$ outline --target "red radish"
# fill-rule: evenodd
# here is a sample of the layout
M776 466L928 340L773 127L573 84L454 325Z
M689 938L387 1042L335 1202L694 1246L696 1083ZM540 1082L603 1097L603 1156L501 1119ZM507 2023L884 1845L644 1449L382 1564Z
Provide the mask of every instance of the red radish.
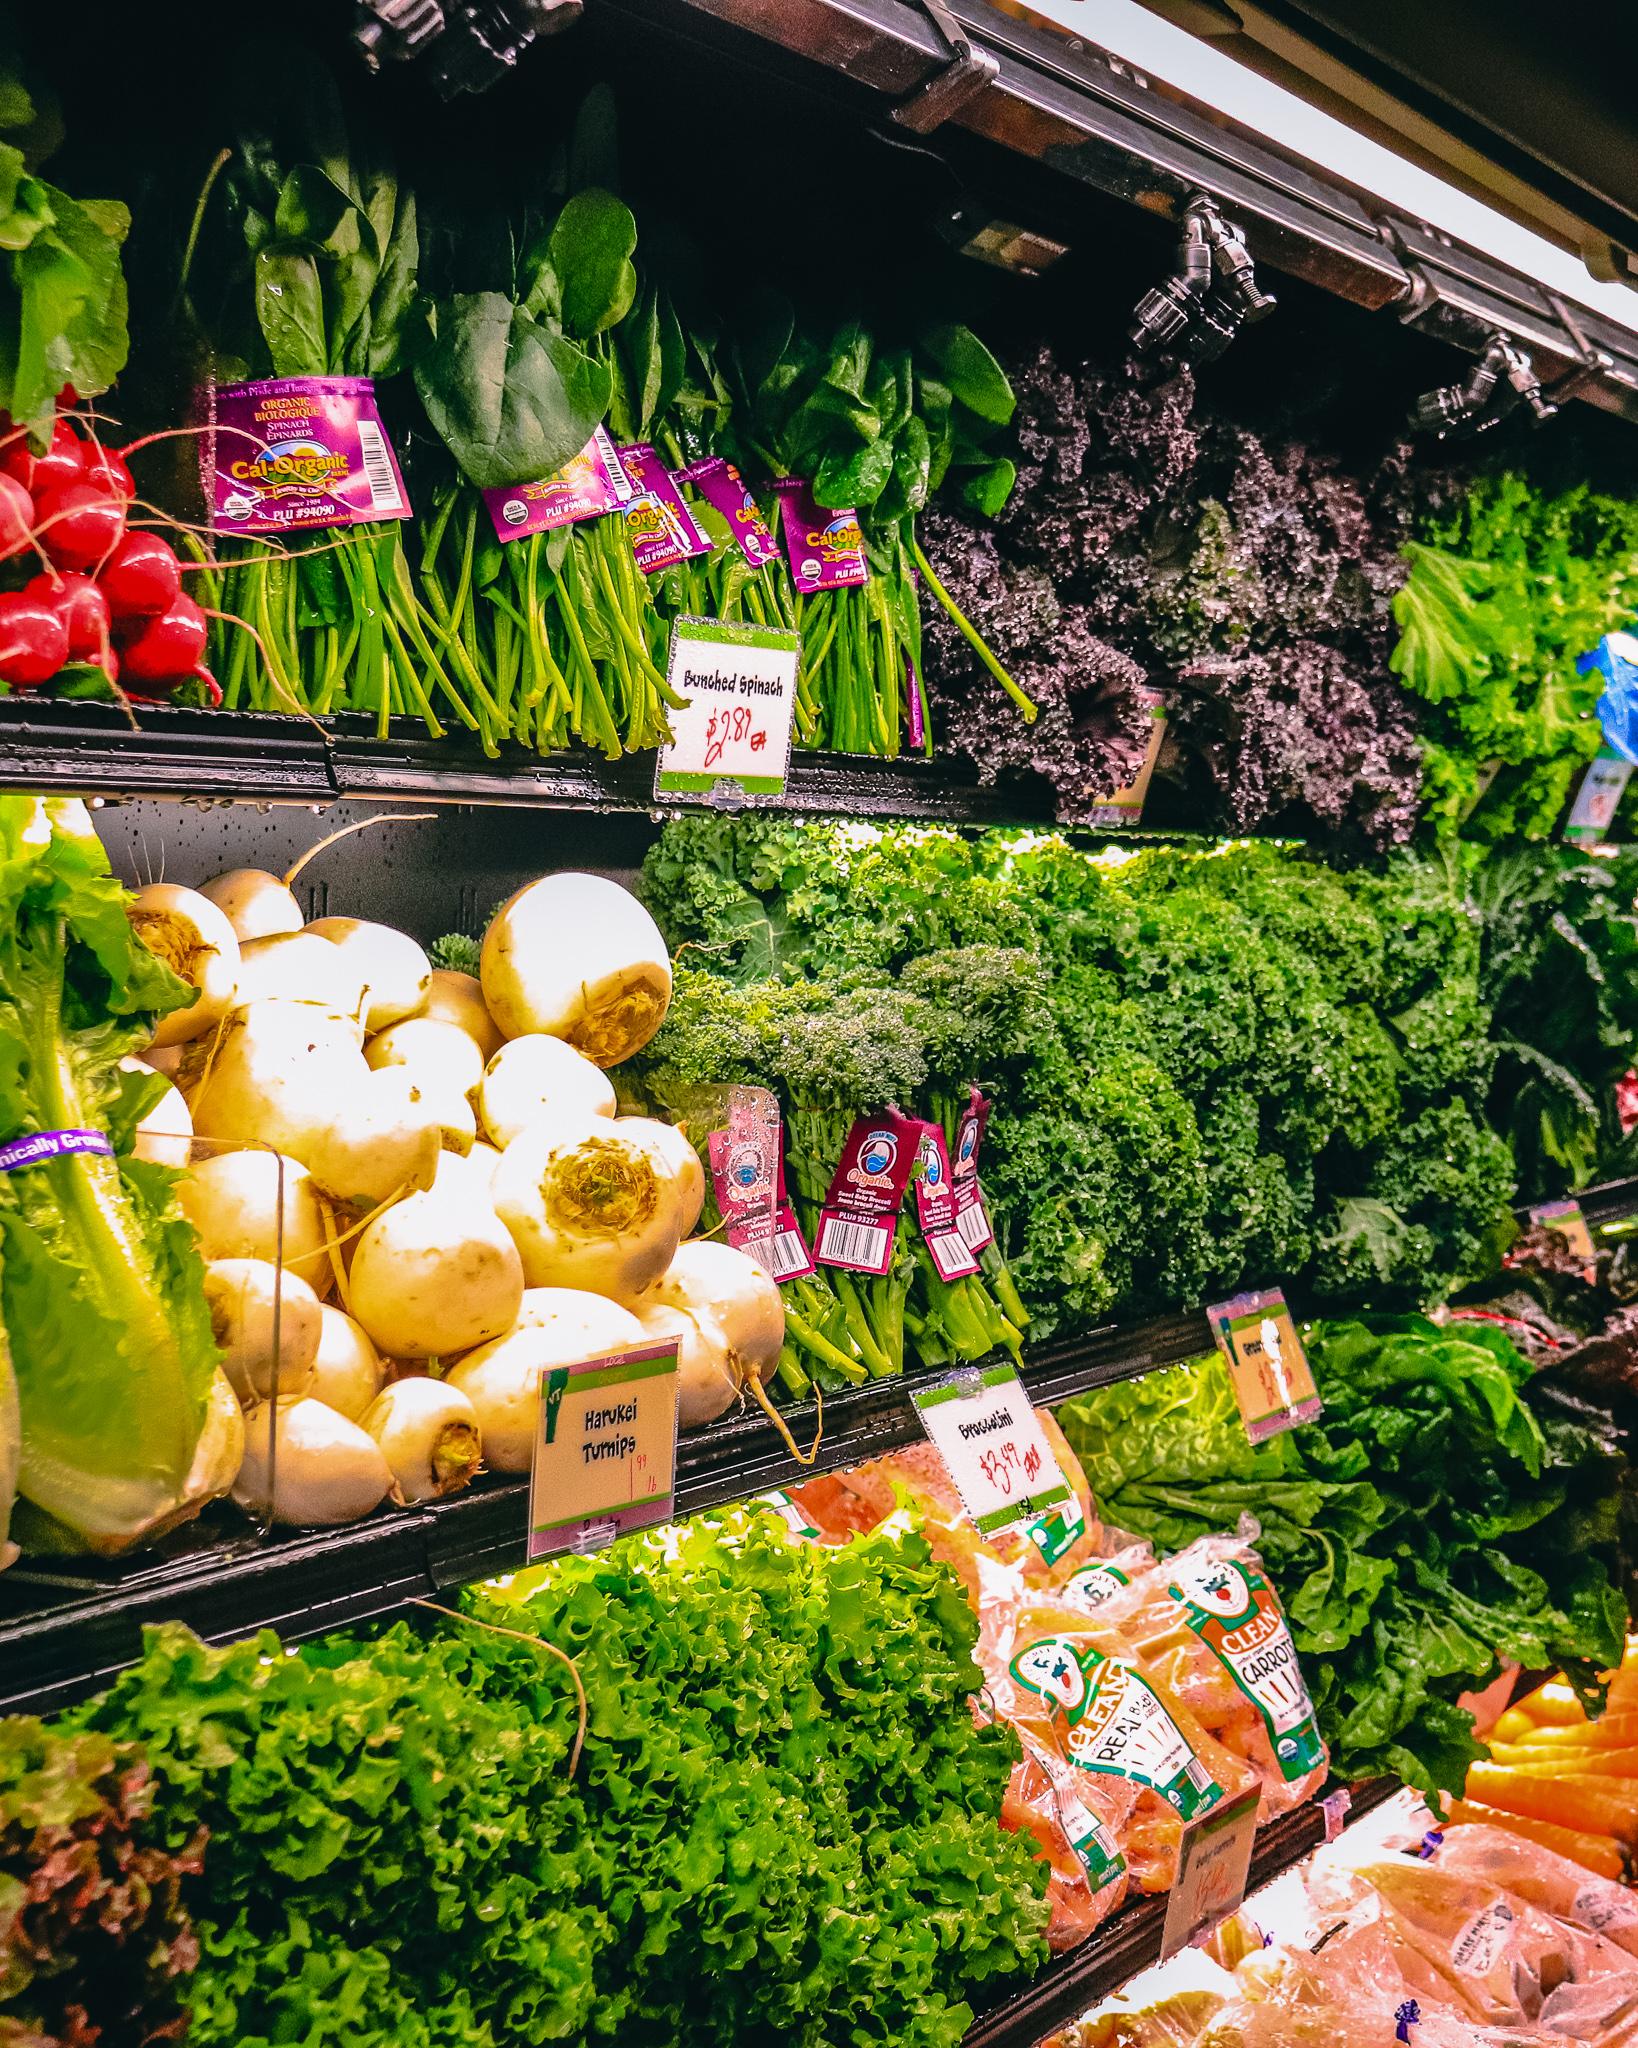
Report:
M27 436L20 436L0 452L0 469L20 483L37 498L47 492L84 481L86 445L63 418L55 421L47 451L42 455L34 456Z
M178 595L162 614L142 622L139 630L120 640L122 671L130 682L152 683L179 680L189 675L202 662L207 640L206 617L197 604L186 595Z
M220 686L211 671L201 664L194 670L190 680L198 683L203 686L207 705L211 708L219 707L223 700L223 693Z
M92 578L76 572L54 576L42 572L25 585L23 594L55 606L62 614L68 634L68 653L71 660L96 662L109 641L110 607L104 592Z
M108 495L128 502L136 496L136 485L122 452L105 444L87 444L84 461L84 480L102 490Z
M125 510L123 504L89 484L74 483L35 498L36 534L48 557L61 569L88 570L107 558L124 534Z
M61 670L68 658L68 629L58 608L24 592L0 595L0 680L19 688L29 688L49 680Z
M0 559L9 559L30 549L34 518L34 507L26 489L11 476L0 471Z
M172 548L155 533L128 532L100 571L98 581L115 618L157 614L166 610L180 592L180 568Z

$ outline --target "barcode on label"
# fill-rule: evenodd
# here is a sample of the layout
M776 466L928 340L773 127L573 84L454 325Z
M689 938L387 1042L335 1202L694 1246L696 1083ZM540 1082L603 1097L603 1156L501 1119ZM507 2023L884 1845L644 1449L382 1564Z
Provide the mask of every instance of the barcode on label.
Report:
M975 1253L984 1249L993 1241L993 1235L982 1200L957 1212L956 1228L969 1251Z
M818 1258L825 1263L876 1273L884 1271L889 1261L891 1234L886 1227L850 1221L827 1213L823 1218L818 1247Z
M744 1241L741 1249L777 1281L809 1270L809 1262L801 1236L795 1231L782 1231L773 1236Z
M401 512L404 508L384 433L378 422L361 416L356 423L365 480L370 493L372 508L378 512Z
M977 1263L959 1231L930 1234L925 1239L939 1277L947 1282L971 1275L978 1270Z
M1195 1791L1204 1792L1212 1788L1215 1782L1206 1766L1197 1758L1191 1757L1184 1769L1184 1774Z

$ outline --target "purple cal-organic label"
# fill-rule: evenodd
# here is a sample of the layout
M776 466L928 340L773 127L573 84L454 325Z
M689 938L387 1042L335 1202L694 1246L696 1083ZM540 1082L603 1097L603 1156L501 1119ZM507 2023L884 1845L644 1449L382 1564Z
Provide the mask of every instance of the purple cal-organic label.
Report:
M976 1256L993 1242L994 1235L982 1194L978 1172L979 1151L987 1126L990 1103L976 1086L969 1089L969 1102L957 1125L955 1153L951 1161L951 1179L955 1203L955 1229L969 1251Z
M777 1283L810 1276L816 1268L786 1193L780 1125L731 1115L729 1128L709 1133L707 1141L714 1193L725 1222L725 1241L758 1262Z
M907 653L905 659L908 730L909 745L915 749L923 748L925 741L925 728L921 685L916 663Z
M212 527L219 533L254 534L409 518L411 511L395 456L382 424L369 377L300 377L213 388L208 398L210 431L204 438L205 493L212 505Z
M978 1261L959 1233L951 1166L942 1125L924 1120L919 1147L921 1171L914 1184L918 1223L940 1279L950 1283L978 1272Z
M736 466L719 455L698 460L681 473L682 480L693 484L724 519L748 562L758 569L778 558L777 544Z
M41 1133L16 1139L0 1146L0 1172L14 1171L52 1159L74 1154L87 1154L112 1157L115 1149L106 1134L84 1128Z
M787 551L796 589L804 594L861 585L868 580L863 538L855 509L822 509L814 499L811 486L798 478L777 480L772 487L778 492Z
M481 490L498 538L506 542L598 517L622 508L634 493L607 431L600 425L580 453L553 474L521 485Z
M851 1128L821 1211L816 1248L817 1263L877 1275L885 1274L891 1265L899 1211L917 1159L922 1130L920 1121L889 1108L876 1115L857 1119Z
M624 513L637 567L647 575L694 557L711 553L711 545L678 492L673 477L650 444L638 443L618 448L617 455L634 494Z

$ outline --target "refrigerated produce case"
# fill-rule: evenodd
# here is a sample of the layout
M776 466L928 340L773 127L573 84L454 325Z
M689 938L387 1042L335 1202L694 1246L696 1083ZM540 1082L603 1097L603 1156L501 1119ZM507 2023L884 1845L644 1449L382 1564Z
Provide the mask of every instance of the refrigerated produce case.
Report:
M1107 356L1137 302L1173 260L1174 214L1201 189L1229 209L1281 307L1209 368L1224 414L1265 421L1281 407L1336 434L1339 466L1374 443L1423 391L1460 377L1497 327L1527 347L1544 390L1563 406L1561 468L1621 485L1632 463L1622 416L1638 417L1638 331L1379 203L1338 170L1291 157L1055 27L977 4L921 9L888 0L776 10L611 0L587 6L584 30L523 49L492 97L440 106L414 62L378 80L379 103L412 154L460 151L510 128L521 160L536 122L559 119L589 80L614 72L635 189L659 190L696 230L707 213L752 251L760 237L801 243L810 295L845 298L842 270L890 276L914 221L914 258L899 281L1002 338L1010 361L1049 331ZM130 888L251 867L279 873L330 834L387 809L430 815L341 843L299 882L302 915L371 918L429 942L448 932L477 940L492 906L535 877L572 867L633 887L672 807L656 801L653 752L537 751L384 716L80 702L21 691L0 700L0 788L34 797L89 797L116 876ZM0 1574L0 1713L57 1715L80 1707L141 1658L145 1627L181 1622L213 1646L271 1627L291 1647L400 1620L520 1568L526 1555L528 1479L489 1473L446 1498L379 1509L344 1528L257 1530L224 1501L153 1547L111 1560L31 1552ZM835 1391L772 1420L747 1404L679 1440L674 1511L683 1519L868 1463L924 1441L914 1373ZM998 774L909 738L895 759L799 748L780 804L791 818L937 826L971 842L980 831L1057 826L1059 795L1049 774L1009 764ZM1086 2013L1161 1953L1165 1895L1137 1900L1015 1990L972 1987L968 2048L1023 2048ZM1201 1306L1111 1314L1024 1347L1024 1387L1041 1409L1208 1354L1214 1333ZM1161 779L1128 847L1214 844L1224 817L1202 808L1199 778ZM1254 1887L1298 1862L1338 1824L1337 1801L1282 1812L1259 1829L1249 1868ZM148 64L127 21L62 82L72 129L77 97L102 106L123 70ZM1631 1181L1583 1175L1575 1197L1598 1250L1614 1258L1638 1208ZM300 24L344 63L341 10L313 5ZM132 148L129 113L85 153L91 164ZM737 139L723 109L730 80L760 108ZM1351 1788L1355 1816L1395 1795L1387 1778ZM153 260L139 181L131 266ZM132 400L149 412L176 397L150 382ZM747 148L774 176L729 177ZM1525 439L1517 417L1492 437L1516 453ZM946 736L959 745L966 711L953 702ZM1068 836L1083 849L1109 843L1076 824ZM28 1846L0 1830L0 1860Z

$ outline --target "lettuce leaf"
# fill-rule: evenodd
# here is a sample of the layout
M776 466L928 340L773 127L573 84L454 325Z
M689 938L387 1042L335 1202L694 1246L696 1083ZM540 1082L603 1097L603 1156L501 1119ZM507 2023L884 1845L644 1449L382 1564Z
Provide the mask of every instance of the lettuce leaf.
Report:
M130 1159L76 1153L0 1174L0 1312L10 1339L21 1415L19 1495L52 1522L57 1542L105 1552L127 1547L180 1505L217 1357L194 1236L175 1204L170 1170ZM139 943L125 917L124 898L82 805L3 795L0 799L0 1144L21 1136L75 1129L129 1131L133 1099L118 1061L148 1038L153 1018L187 1000L187 987Z

